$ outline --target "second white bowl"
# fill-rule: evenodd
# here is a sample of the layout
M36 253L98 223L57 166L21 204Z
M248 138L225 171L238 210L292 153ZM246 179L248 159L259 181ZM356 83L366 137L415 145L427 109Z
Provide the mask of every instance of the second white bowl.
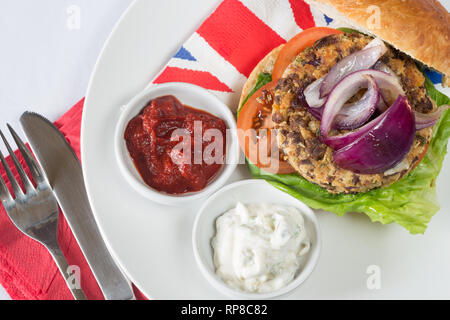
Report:
M230 297L241 299L269 299L284 295L292 291L305 281L312 272L318 261L321 248L321 240L320 231L317 219L314 212L305 204L294 198L286 193L275 188L263 180L244 180L226 186L214 194L204 203L197 216L194 224L193 235L193 247L195 257L201 271L211 285L224 294ZM214 236L216 231L215 224L217 218L227 211L235 207L238 202L246 204L255 203L268 203L296 207L302 212L305 220L305 225L311 244L311 248L309 252L306 256L305 262L295 278L290 284L278 290L272 292L259 294L255 293L248 293L235 290L226 285L222 280L215 272L215 267L213 259L214 253L211 245L211 241Z

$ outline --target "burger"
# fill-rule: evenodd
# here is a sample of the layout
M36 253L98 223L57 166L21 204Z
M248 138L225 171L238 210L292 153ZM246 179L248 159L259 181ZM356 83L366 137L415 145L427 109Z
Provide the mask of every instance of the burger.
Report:
M435 0L348 1L344 0L306 1L330 16L345 22L353 28L337 29L318 27L305 30L280 47L274 48L254 69L243 89L238 114L238 128L245 132L252 131L253 135L240 135L240 142L253 177L264 179L316 209L322 209L342 215L348 212L365 212L371 219L385 224L395 222L414 233L423 233L430 219L439 209L436 199L435 182L445 156L450 130L449 98L437 90L425 73L426 68L442 73L444 85L450 74L449 13ZM369 6L376 6L379 13L379 21L371 21Z

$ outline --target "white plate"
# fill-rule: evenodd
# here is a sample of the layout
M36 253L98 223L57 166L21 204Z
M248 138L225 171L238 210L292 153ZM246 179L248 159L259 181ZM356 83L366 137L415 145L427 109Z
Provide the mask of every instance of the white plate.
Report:
M163 1L137 0L129 9L113 32L105 47L94 72L89 88L83 117L82 136L82 162L91 204L103 235L112 253L131 280L149 297L160 299L204 299L225 298L208 283L201 274L195 262L191 242L192 228L196 212L200 207L201 201L180 209L155 204L133 191L120 173L114 157L114 130L120 107L141 91L182 44L216 6L219 1L204 0L188 1L169 0ZM318 218L322 231L323 245L321 258L315 270L307 281L287 298L300 299L329 298L450 298L450 230L450 162L448 156L438 180L438 191L442 209L433 219L424 236L412 236L399 226L374 224L363 214L349 214L340 218L330 213L318 212ZM249 177L245 166L240 166L231 181ZM380 270L381 289L370 290L372 281Z

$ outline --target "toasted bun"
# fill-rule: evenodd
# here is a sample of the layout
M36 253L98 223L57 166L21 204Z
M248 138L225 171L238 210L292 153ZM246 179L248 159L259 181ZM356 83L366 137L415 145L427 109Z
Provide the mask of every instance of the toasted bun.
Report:
M280 45L274 49L268 54L267 54L265 58L261 60L258 64L253 70L245 84L242 91L240 100L239 104L239 108L241 107L243 102L248 95L255 86L260 73L272 73L275 63L279 53L284 45Z
M304 0L309 4L317 8L327 15L338 19L367 34L379 37L401 51L450 77L450 15L444 7L436 0ZM379 12L379 24L377 25L377 12Z

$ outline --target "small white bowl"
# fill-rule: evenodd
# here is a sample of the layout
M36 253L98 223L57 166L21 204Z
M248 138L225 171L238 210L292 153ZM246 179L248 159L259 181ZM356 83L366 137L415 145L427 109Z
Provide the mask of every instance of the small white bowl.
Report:
M308 206L284 192L277 189L272 186L264 180L244 180L226 186L222 189L211 196L204 204L200 210L195 220L193 232L193 245L194 255L201 271L210 284L225 295L229 297L240 299L270 299L284 295L292 291L304 282L312 272L316 265L320 254L321 246L321 239L319 226L315 214ZM268 203L296 207L302 212L305 220L305 227L311 242L311 249L304 259L305 263L300 269L294 280L286 286L278 290L267 293L248 293L236 290L225 284L222 280L215 272L215 267L213 259L213 250L211 245L211 241L214 236L216 231L215 224L217 218L227 211L235 207L238 202L246 204L255 203Z
M237 134L236 122L233 115L228 107L215 96L203 88L194 85L183 83L167 83L165 84L151 86L132 99L128 104L123 107L116 127L115 138L115 154L120 169L123 175L128 182L137 192L151 200L166 205L181 205L207 196L222 187L232 174L235 169L239 159L239 146ZM167 95L172 95L179 99L182 104L201 110L208 112L224 120L230 132L227 136L227 146L226 161L222 168L207 186L206 188L198 192L193 192L181 195L171 195L154 189L146 184L137 170L129 154L124 137L124 133L127 125L131 119L138 115L143 108L153 99Z

